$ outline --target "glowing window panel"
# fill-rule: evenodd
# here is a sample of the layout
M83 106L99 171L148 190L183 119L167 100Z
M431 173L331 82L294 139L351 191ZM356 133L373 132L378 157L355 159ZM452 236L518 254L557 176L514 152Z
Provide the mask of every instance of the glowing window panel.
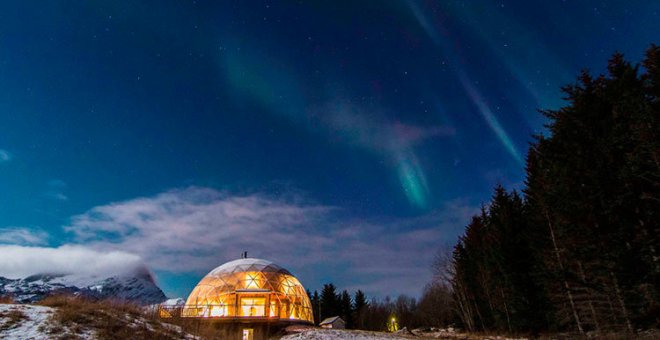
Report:
M240 304L241 306L241 316L256 317L265 316L265 298L241 298Z
M291 319L299 319L299 306L292 306L289 317Z
M246 281L245 288L248 289L259 289L261 288L260 279L260 274L256 272L250 272L246 273Z
M269 315L271 317L276 317L277 315L277 306L276 302L272 301L270 304Z

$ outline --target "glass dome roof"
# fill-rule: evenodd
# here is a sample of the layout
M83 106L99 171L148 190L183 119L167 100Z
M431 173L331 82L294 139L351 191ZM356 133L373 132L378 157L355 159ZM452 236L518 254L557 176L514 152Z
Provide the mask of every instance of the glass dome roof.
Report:
M193 290L187 299L182 316L189 317L200 317L230 319L257 319L279 321L293 321L314 323L310 301L302 284L287 270L267 260L251 258L245 258L226 263L214 269L201 280Z

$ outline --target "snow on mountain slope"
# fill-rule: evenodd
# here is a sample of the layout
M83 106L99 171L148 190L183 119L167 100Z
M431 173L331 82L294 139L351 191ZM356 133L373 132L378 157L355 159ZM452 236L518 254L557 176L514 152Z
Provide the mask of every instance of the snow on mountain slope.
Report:
M97 275L55 274L40 274L18 279L9 279L0 277L0 296L11 296L16 302L25 303L38 301L52 294L65 293L96 299L115 299L134 302L144 305L159 303L166 300L166 296L156 284L149 272L145 269L136 272L107 277L101 277Z
M170 307L181 306L185 305L185 301L186 302L183 298L171 298L165 301L160 304L162 306L168 306Z
M82 295L98 298L112 298L121 300L137 302L142 305L148 305L161 302L166 300L166 296L153 280L149 279L134 277L111 277L100 281L81 290Z

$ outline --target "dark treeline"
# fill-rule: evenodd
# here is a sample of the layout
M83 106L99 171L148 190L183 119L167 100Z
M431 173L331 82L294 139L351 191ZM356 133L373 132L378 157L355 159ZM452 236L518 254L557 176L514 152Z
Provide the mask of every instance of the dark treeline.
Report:
M563 88L568 105L558 110L541 112L549 119L547 136L537 135L527 155L526 181L523 193L508 192L501 187L497 187L490 203L478 216L474 216L456 246L447 272L450 276L455 310L466 330L497 332L630 332L659 326L660 306L660 269L658 227L660 206L660 47L650 46L641 67L630 64L617 53L609 62L607 75L595 77L584 71L575 84Z
M387 297L381 300L375 298L369 299L360 289L351 295L347 290L340 292L332 283L324 285L320 295L317 290L311 295L308 291L314 312L314 318L317 325L323 320L330 317L339 316L346 322L346 328L379 331L391 331L406 327L410 329L423 326L434 325L446 325L456 322L456 316L450 308L452 304L452 297L449 283L427 285L419 301L414 298L402 295L394 299Z

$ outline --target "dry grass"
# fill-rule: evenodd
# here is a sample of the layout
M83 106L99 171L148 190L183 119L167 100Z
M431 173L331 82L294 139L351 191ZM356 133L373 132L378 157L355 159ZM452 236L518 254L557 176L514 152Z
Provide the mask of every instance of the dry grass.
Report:
M2 322L0 325L0 331L10 329L15 327L22 321L27 319L27 316L19 308L13 308L4 312L0 312L0 319Z
M182 339L181 333L174 329L166 326L160 322L145 315L139 307L128 303L109 301L92 301L80 298L68 296L53 296L43 300L38 304L56 308L55 314L51 315L49 333L56 339L75 339L86 333L93 332L96 338L103 340L116 339Z
M4 296L0 296L0 304L11 304L15 303L15 301L11 296L5 295Z

